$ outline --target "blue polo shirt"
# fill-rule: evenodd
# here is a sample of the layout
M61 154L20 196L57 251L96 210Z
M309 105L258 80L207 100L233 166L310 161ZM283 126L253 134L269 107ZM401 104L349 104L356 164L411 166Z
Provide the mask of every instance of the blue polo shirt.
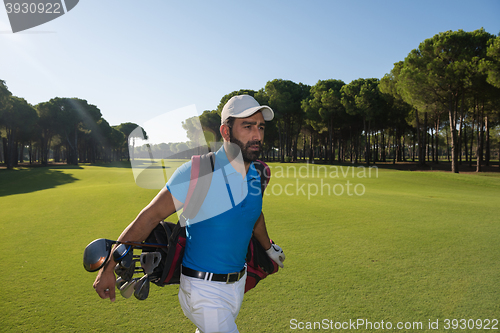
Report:
M260 177L252 162L245 177L238 173L229 162L223 147L215 153L215 168L208 193L198 213L195 218L187 220L186 225L187 242L182 265L200 271L223 274L240 271L244 267L247 250L254 226L262 210L262 196L260 192ZM191 162L187 162L177 169L166 184L168 191L178 200L184 203L188 192L191 168ZM222 171L223 167L227 180L227 184Z

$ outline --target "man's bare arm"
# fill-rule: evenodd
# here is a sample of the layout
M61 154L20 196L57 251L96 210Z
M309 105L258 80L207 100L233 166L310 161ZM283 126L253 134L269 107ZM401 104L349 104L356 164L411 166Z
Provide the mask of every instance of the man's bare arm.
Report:
M144 241L153 229L157 226L159 222L176 212L176 205L181 208L182 204L174 198L166 188L163 188L157 195L138 215L134 221L124 230L118 239L118 241Z
M263 215L262 211L259 217L254 226L253 234L266 251L267 250L271 247L270 238L269 238L265 222L264 213Z
M181 207L182 203L175 199L165 187L157 195L138 215L134 221L124 230L117 241L135 241L139 242L145 240L158 223L172 214L176 212L176 207ZM114 268L116 264L111 255L108 263L99 271L93 286L96 291L101 298L110 298L111 302L115 300L115 281Z
M268 235L264 217L262 212L255 224L253 233L256 238L266 251L267 255L282 268L284 267L283 262L285 260L285 256L282 249L278 245L270 243L270 239Z

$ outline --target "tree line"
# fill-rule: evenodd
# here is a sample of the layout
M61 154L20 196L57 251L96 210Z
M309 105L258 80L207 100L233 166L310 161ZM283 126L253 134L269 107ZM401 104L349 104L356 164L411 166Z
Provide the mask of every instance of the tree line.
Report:
M268 105L276 112L274 121L267 123L264 145L264 158L286 162L304 160L326 163L344 162L361 163L416 161L422 165L429 161L437 163L445 156L451 161L451 171L456 172L463 159L470 164L475 158L477 171L489 164L494 150L498 145L498 136L491 135L500 120L500 38L480 29L469 33L462 30L443 32L425 40L404 59L394 64L392 70L382 78L360 78L347 84L338 79L320 80L313 86L282 79L271 80L260 90L238 90L223 96L216 109L205 111L198 117L208 142L219 141L220 114L225 103L234 95L249 94L262 104ZM3 160L9 168L22 161L27 149L30 163L48 164L49 151L54 161L65 161L69 164L107 162L128 158L127 138L137 125L130 123L112 126L103 118L99 109L85 100L74 98L57 98L32 106L21 98L12 96L4 81L0 81L0 126L2 137ZM154 150L169 154L182 151L187 143L164 143L135 148L139 153ZM192 121L188 119L182 124L189 136Z
M0 147L0 160L10 169L26 160L31 164L38 163L46 166L49 162L49 152L53 162L65 162L76 166L80 162L96 163L97 161L109 162L128 158L127 137L138 126L133 123L124 123L112 127L102 116L101 112L97 106L90 104L85 100L77 98L61 98L57 97L33 106L24 99L13 95L7 88L5 81L0 80L0 124L2 145Z

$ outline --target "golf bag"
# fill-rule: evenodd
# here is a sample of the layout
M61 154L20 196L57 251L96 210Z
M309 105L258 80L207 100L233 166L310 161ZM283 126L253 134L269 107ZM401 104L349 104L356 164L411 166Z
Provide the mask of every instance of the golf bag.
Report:
M247 277L245 287L245 293L256 286L258 282L267 277L267 275L276 273L278 271L279 267L277 263L270 259L265 250L260 243L256 238L252 236L249 245L246 259L247 265ZM274 243L271 239L271 243L275 244Z
M180 223L175 224L171 222L162 221L150 234L144 243L163 244L168 244L168 248L158 248L144 247L142 252L152 252L156 251L160 252L162 260L160 262L150 275L150 282L154 283L159 286L161 286L180 283L180 267L186 242L186 235L185 228L181 227Z
M185 220L196 216L208 192L210 186L211 176L215 167L215 157L213 153L203 155L197 155L192 157L191 175L189 187L185 202L183 211L177 224L162 221L150 234L145 242L157 244L169 244L167 249L160 249L144 247L143 251L161 251L162 259L150 276L150 281L159 286L180 283L181 265L186 242ZM254 236L251 237L246 258L247 264L247 278L245 292L255 287L260 280L278 271L278 265L271 260L262 246ZM270 178L270 169L264 162L257 160L254 165L261 178L261 192L262 196Z

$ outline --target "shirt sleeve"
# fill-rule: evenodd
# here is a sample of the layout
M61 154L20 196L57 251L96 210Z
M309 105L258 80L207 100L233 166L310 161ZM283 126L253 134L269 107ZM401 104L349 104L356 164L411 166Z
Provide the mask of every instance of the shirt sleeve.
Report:
M166 184L168 191L180 202L184 203L188 192L191 173L191 161L190 161L178 167Z

